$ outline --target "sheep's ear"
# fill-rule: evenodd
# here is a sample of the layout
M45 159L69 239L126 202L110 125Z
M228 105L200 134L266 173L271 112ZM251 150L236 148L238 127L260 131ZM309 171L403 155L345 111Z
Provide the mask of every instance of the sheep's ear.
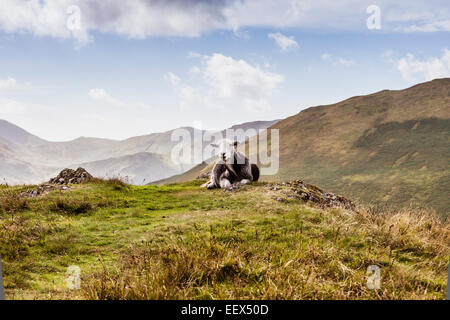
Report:
M234 145L234 148L237 148L238 144L238 141L235 141L233 145Z
M212 147L216 148L220 147L216 144L211 144Z

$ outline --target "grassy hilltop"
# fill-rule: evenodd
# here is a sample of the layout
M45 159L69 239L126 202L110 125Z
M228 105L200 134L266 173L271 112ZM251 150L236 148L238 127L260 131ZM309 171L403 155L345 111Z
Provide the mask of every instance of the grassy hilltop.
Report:
M445 299L450 231L449 224L426 212L379 212L362 208L352 211L341 209L325 209L288 197L286 188L270 189L263 183L246 186L234 192L210 191L198 187L203 180L165 186L129 186L117 181L98 181L71 186L69 190L55 190L35 198L23 198L19 194L36 186L0 187L0 246L7 299L244 299ZM78 265L82 273L81 290L68 290L65 283L67 266ZM369 290L366 285L367 277L366 271L369 264L381 267L381 289Z

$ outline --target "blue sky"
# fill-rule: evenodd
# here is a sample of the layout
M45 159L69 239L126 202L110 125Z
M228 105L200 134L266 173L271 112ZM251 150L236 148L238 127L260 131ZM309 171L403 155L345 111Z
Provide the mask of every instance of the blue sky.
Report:
M371 93L385 89L402 89L423 81L450 76L450 7L446 1L357 1L353 0L331 1L326 0L310 1L171 1L133 0L124 5L122 1L37 1L2 0L0 7L0 118L8 120L43 138L55 141L69 140L82 136L90 136L119 139L186 126L201 126L206 129L221 129L240 122L283 118L295 114L306 107L337 102L351 96ZM380 28L368 29L367 21L376 11L366 12L369 5L379 7L379 16ZM73 10L67 10L74 5L79 9L80 24L74 29L67 28L67 20L74 17Z

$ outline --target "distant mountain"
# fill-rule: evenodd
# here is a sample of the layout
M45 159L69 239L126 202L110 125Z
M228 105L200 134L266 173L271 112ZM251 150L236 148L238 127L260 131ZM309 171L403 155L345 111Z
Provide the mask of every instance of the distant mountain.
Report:
M170 154L174 146L180 142L171 140L173 130L136 137L120 141L105 139L82 137L68 142L51 142L40 138L5 120L0 120L0 183L16 184L21 183L39 183L49 178L65 167L72 167L83 165L95 175L100 177L127 176L131 183L142 184L144 180L148 182L161 179L184 172L198 163L193 163L181 165L176 165L171 161ZM265 129L277 121L257 121L234 126L233 129L244 128ZM190 132L192 136L206 132L189 127L181 128Z
M308 108L293 116L280 121L270 128L280 129L280 170L276 176L262 176L263 180L279 180L302 179L314 184L320 185L328 190L343 194L366 203L400 206L426 206L434 208L443 215L450 215L450 103L450 78L430 81L399 91L385 90L370 95L354 97L335 104ZM188 180L201 172L210 170L210 166L199 165L187 173L162 181L168 183Z
M0 137L0 184L23 184L38 183L44 181L49 176L56 173L57 169L51 167L36 165L34 165L19 158L16 154L13 149L10 148L9 143L5 144Z
M135 154L114 158L79 164L70 166L72 168L83 167L91 174L98 177L113 178L121 178L134 185L140 185L176 174L180 172L166 164L169 162L164 157L164 156L152 153L141 152Z
M109 152L109 150L119 143L119 141L95 138L86 138L83 137L67 142L45 142L33 145L24 150L22 154L25 160L45 165L58 166L66 166L73 163L92 161L100 160L105 158L105 154Z
M121 155L128 155L140 152L146 152L158 154L170 154L173 147L179 143L178 141L172 141L171 137L175 130L183 129L189 132L193 138L195 134L199 134L203 135L206 131L190 127L184 127L160 133L154 133L142 136L134 137L121 141L109 149L108 154L109 156L114 157ZM229 129L237 130L240 129L246 130L251 128L258 132L257 130L266 129L280 120L275 120L273 121L262 121L248 122L236 125L235 125ZM225 129L221 133L225 138ZM240 141L244 141L243 137L238 137Z
M0 119L0 138L7 142L19 145L32 145L41 143L45 142L45 141L31 134L19 127L5 120Z
M17 126L6 121L0 119L0 184L7 183L12 184L35 183L45 178L47 174L51 174L54 168L37 165L34 165L24 160L21 156L24 150L33 145L38 144L45 141L31 134Z

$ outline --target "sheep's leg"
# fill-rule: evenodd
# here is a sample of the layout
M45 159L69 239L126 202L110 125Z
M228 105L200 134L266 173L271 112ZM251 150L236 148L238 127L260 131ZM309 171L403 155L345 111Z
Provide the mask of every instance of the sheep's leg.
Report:
M221 186L221 182L224 172L225 169L221 166L218 166L216 165L211 176L211 178L206 187L209 189L220 188Z
M210 180L200 186L208 189L212 189L218 187L219 187L215 180L216 180L215 177L212 176Z
M223 161L218 161L220 162L216 163L212 170L210 180L206 183L202 185L202 187L206 187L208 189L212 189L221 187L220 186L220 181L223 175L226 171L226 166Z
M217 187L217 185L212 181L211 181L207 184L206 188L207 186L207 189L213 189Z
M209 181L201 186L210 189L219 188L230 189L232 185L231 184L230 180L231 178L226 163L222 161L218 161L215 165L212 171L210 181Z
M208 189L211 189L216 187L213 181L209 181L205 183L200 186L206 188Z
M225 178L222 178L220 181L220 187L224 189L229 189L231 188L231 184L229 180Z
M251 182L252 181L248 179L244 179L239 182L243 185L247 184Z

